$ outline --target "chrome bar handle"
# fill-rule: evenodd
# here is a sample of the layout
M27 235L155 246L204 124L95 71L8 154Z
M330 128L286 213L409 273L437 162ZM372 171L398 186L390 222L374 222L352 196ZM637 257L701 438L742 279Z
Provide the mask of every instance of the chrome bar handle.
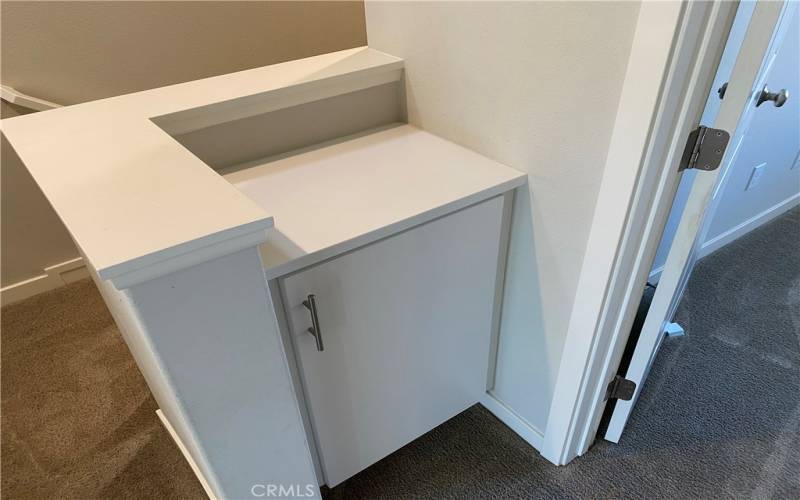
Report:
M308 332L313 335L316 341L317 351L323 351L324 347L319 323L319 319L316 305L315 296L314 294L310 294L302 304L311 312L312 327L308 328Z

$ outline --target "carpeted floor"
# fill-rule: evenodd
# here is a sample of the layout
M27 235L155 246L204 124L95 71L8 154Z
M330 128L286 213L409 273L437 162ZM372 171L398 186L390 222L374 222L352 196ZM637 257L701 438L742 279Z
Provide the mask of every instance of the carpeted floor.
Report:
M86 280L3 308L1 346L2 433L0 437L2 460L2 498L7 499L53 499L134 498L139 499L204 498L203 489L154 412L157 406L93 283Z
M486 498L800 498L800 207L702 260L696 268L676 319L687 329L686 337L666 339L620 445L603 442L565 468L552 466L481 406L475 406L325 494L328 499L389 498L471 499ZM154 414L155 405L91 283L82 282L3 309L2 327L2 491L4 498L202 498L203 492Z

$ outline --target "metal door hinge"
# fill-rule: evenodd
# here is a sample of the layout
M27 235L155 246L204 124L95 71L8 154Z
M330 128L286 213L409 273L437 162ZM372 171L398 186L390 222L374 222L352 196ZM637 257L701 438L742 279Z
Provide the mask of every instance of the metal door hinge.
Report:
M711 128L703 126L700 126L690 133L681 161L679 168L679 172L684 170L693 168L706 171L712 171L718 168L720 165L730 138L729 133L723 130Z
M636 383L626 379L619 375L616 375L609 384L607 388L605 400L614 399L618 399L627 401L632 399L636 389Z

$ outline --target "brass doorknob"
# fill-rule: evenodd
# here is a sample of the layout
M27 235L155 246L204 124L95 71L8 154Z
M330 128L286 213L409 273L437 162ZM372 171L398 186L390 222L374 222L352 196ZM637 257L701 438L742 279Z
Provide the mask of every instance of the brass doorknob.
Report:
M768 87L765 85L759 95L756 105L757 107L767 101L772 101L775 107L780 107L784 105L787 100L789 96L787 89L782 89L778 92L770 92Z

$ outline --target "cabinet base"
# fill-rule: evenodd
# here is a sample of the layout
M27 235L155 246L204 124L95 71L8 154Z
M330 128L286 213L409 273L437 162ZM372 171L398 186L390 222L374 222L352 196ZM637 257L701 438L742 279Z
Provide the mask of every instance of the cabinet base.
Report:
M541 451L544 439L544 434L518 415L499 400L494 397L491 393L487 392L481 400L480 403L499 419L538 451Z

